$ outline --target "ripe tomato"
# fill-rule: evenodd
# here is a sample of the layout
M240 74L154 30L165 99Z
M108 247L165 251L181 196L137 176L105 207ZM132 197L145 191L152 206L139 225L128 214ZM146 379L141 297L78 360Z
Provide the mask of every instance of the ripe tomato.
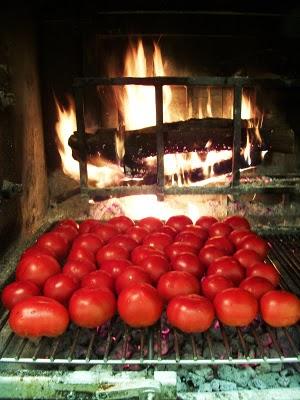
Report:
M47 255L29 256L31 255L21 258L16 268L16 281L29 281L34 283L39 287L43 286L46 280L51 276L59 273L61 269L59 264L55 258Z
M239 286L241 288L248 291L258 300L266 293L271 290L275 289L275 288L272 283L268 280L262 277L256 276L250 276L242 281Z
M253 276L265 278L266 279L272 283L274 287L278 286L280 280L280 276L278 272L275 267L271 264L267 263L259 262L248 268L247 269L247 277L253 277Z
M197 225L186 225L183 231L181 231L182 234L188 232L192 233L198 237L204 242L207 240L208 236L208 231L205 229Z
M55 232L61 235L68 243L70 245L73 241L78 235L78 230L74 227L70 225L59 225L52 230L52 232Z
M232 243L237 247L238 247L241 241L246 237L251 236L251 235L256 236L253 232L246 230L247 231L243 231L234 230L229 234L229 238Z
M116 290L117 294L120 294L122 290L123 290L127 287L131 286L133 284L141 283L145 283L152 284L151 279L148 273L140 267L138 266L130 266L124 271L116 278L115 285Z
M125 260L107 260L102 263L101 266L100 270L108 272L113 278L114 279L116 279L122 272L128 268L128 266L130 266L133 264L128 260L123 259Z
M112 225L106 224L102 224L98 225L91 231L100 238L103 243L108 243L111 238L119 234L117 228Z
M95 254L92 252L82 247L74 246L76 247L72 247L67 259L69 262L69 260L80 261L87 261L94 264L96 260L95 259Z
M173 242L173 237L165 233L159 232L154 232L152 233L147 235L143 240L143 245L151 247L163 251L165 247L169 245Z
M226 251L218 248L213 245L206 245L200 250L199 254L199 258L202 263L206 266L208 266L215 260L219 258L227 255Z
M219 221L215 218L210 216L202 216L196 221L195 225L199 226L207 230L209 230L209 228L215 223Z
M178 215L170 217L165 224L172 227L178 232L182 231L187 225L189 225L193 224L193 221L188 217L184 215Z
M134 223L129 217L125 216L118 216L111 218L108 222L108 224L113 226L117 229L119 233L125 233L130 227L134 226Z
M79 226L75 220L73 219L63 219L65 220L60 220L56 225L55 227L57 228L60 227L71 226L71 227L76 229L78 231Z
M156 323L160 318L163 308L163 302L157 290L157 289L146 283L139 284L135 284L124 289L120 294L118 298L118 312L123 321L130 326L136 328L141 328L150 326Z
M194 333L203 332L210 328L215 317L214 308L211 302L207 298L194 294L183 295L173 298L169 303L166 310L169 323L182 331L188 333Z
M169 258L171 261L180 254L185 253L190 253L197 254L198 250L198 249L185 243L179 242L175 242L165 248L165 253Z
M203 275L205 270L205 265L200 262L199 258L195 254L191 253L181 253L172 260L172 266L174 270L179 271L184 271L196 276L199 280Z
M244 268L248 268L262 261L262 258L255 252L251 250L245 249L241 249L237 251L236 251L233 256Z
M232 230L232 229L228 224L221 222L217 222L210 226L210 227L208 231L210 237L219 236L228 236Z
M140 265L149 275L153 283L157 283L159 279L162 275L170 270L170 266L168 262L164 256L154 254L149 256L144 259L143 260Z
M102 247L103 243L102 241L98 236L93 233L84 233L86 234L81 234L74 240L73 244L72 249L77 248L83 248L87 250L92 253L96 253L98 249Z
M217 293L234 286L233 282L227 278L221 275L220 275L215 274L204 277L201 281L201 286L202 292L204 296L211 300L213 300Z
M218 293L215 297L213 302L214 304L217 317L223 324L230 326L245 326L249 324L254 320L257 315L258 309L258 303L256 299L252 294L247 291L240 288L230 288Z
M260 307L263 320L273 327L284 327L292 325L298 322L300 317L300 301L298 297L291 293L286 291L280 290L272 290L263 295L260 301Z
M250 225L247 219L244 217L236 215L232 216L230 216L224 219L223 222L227 224L234 230L242 231L246 230L250 230Z
M163 222L157 218L153 217L147 217L138 221L137 225L145 229L150 233L158 230L163 227Z
M214 236L216 237L212 237L207 240L206 245L210 245L210 244L222 250L227 251L225 252L229 255L233 254L235 250L234 246L227 237L223 236Z
M95 270L96 270L96 268L95 264L87 260L68 260L64 266L63 267L63 273L71 278L76 281L81 281L82 278L89 273Z
M67 241L63 236L56 232L48 232L39 237L37 241L37 246L40 248L45 249L51 252L54 257L58 259L63 259L67 254L69 249L69 245Z
M182 231L176 236L175 241L178 242L184 243L195 248L199 250L203 245L203 240L197 236L193 233L189 232L184 232Z
M103 324L112 318L116 311L116 300L114 294L106 288L101 289L85 287L74 292L69 302L69 312L71 320L78 326L86 328L95 328Z
M113 260L128 259L129 255L129 251L124 248L113 243L111 244L109 243L101 248L97 251L96 256L97 264L101 266L104 261L109 260Z
M35 296L23 300L14 306L10 313L9 320L10 329L18 335L24 337L39 337L43 336L52 337L59 336L65 332L69 323L69 316L65 307L56 300L42 296Z
M243 239L239 244L239 248L255 251L261 258L262 260L267 256L268 250L268 243L263 239L257 236L248 236Z
M79 226L79 234L88 233L92 232L93 230L97 226L101 225L100 221L99 221L95 219L86 219L86 220L80 223Z
M149 233L147 230L139 226L135 226L137 225L131 227L126 231L126 235L128 236L137 242L137 244L141 244L143 241L144 237L148 235Z
M232 281L234 285L238 285L244 279L245 275L245 268L240 265L233 257L228 256L224 256L217 259L210 264L207 271L207 275L220 275Z
M81 281L81 287L100 288L107 288L113 292L114 290L114 279L111 274L104 270L96 270L98 271L93 271L84 276Z
M17 281L11 283L4 287L1 296L1 300L5 308L9 309L9 310L13 308L17 303L29 297L36 296L40 294L40 290L38 286L32 282L28 281Z
M200 287L198 279L193 275L187 272L181 271L169 271L160 277L157 286L158 291L160 295L165 301L169 301L172 298L179 295L196 294L200 293Z
M136 241L127 235L117 235L110 239L109 243L114 244L118 246L122 247L129 252L131 252L137 245Z
M177 234L177 233L176 229L172 227L167 225L163 225L159 230L156 231L158 232L165 233L172 237L174 240L174 238Z
M52 276L48 278L44 285L43 290L43 294L47 297L52 298L65 305L67 305L70 298L73 293L78 287L78 283L72 278L65 274L61 273Z
M164 254L163 252L150 246L140 245L141 246L137 246L131 253L131 258L132 262L136 265L140 265L143 260L151 255L159 255L163 256Z
M34 245L28 248L22 253L21 258L23 258L27 256L32 256L47 255L53 257L53 254L49 251L45 249L40 248L36 245Z

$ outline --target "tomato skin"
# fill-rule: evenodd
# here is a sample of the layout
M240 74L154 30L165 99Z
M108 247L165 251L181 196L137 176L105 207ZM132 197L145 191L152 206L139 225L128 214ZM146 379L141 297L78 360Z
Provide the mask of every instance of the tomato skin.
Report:
M61 273L60 274L54 275L47 279L44 285L43 290L43 295L47 297L52 298L65 305L67 305L70 298L73 293L78 287L78 283L72 278L65 274Z
M210 216L202 216L196 221L195 225L199 226L207 230L209 230L209 228L215 223L219 221L215 218Z
M160 277L157 285L157 289L160 295L165 301L169 301L174 297L179 295L196 294L200 293L200 285L198 279L193 275L187 272L181 271L169 271Z
M10 328L19 336L32 338L33 337L39 337L43 336L52 337L59 336L65 332L69 323L69 316L65 307L56 300L42 296L34 296L21 301L13 307L10 313L9 320Z
M179 242L173 242L173 243L165 248L165 253L169 258L171 261L180 254L185 253L191 253L196 254L198 251L198 249L185 243Z
M208 231L210 237L219 236L228 236L232 230L232 229L228 224L221 222L217 222L210 226L210 227Z
M55 228L69 226L76 229L78 232L79 226L75 220L73 219L63 219L65 220L61 220L56 224Z
M74 292L69 302L69 309L70 319L78 326L86 328L95 328L103 324L112 318L116 311L116 300L114 294L106 288L101 289L85 287Z
M93 233L99 237L104 244L108 243L110 239L119 234L117 228L112 225L106 224L99 224L101 225L97 225L92 231Z
M69 246L78 235L78 230L72 226L70 225L59 225L59 226L51 231L59 234L68 242Z
M201 262L208 267L213 261L219 258L227 255L227 252L224 250L219 249L213 245L205 245L200 251L198 256Z
M232 281L221 275L214 274L204 277L201 281L201 287L203 295L212 301L216 295L218 293L226 289L233 287L234 285Z
M143 240L143 245L151 247L163 251L165 247L169 245L173 242L173 237L165 233L159 232L153 232L145 237Z
M114 244L118 246L122 247L129 252L131 252L137 245L136 241L130 237L126 235L117 235L112 238L111 238L109 242L110 244Z
M280 276L278 272L272 264L260 262L255 264L251 267L247 268L247 277L252 277L256 276L257 277L261 277L266 279L272 283L274 287L278 286L280 280Z
M97 270L89 273L82 278L81 283L81 287L100 288L106 288L114 292L114 279L111 274L104 270Z
M166 225L169 226L173 227L178 232L182 231L188 225L194 224L193 223L193 221L188 217L184 215L177 215L171 217L167 220Z
M197 236L193 233L189 232L179 232L175 239L175 242L179 242L184 243L195 248L199 250L203 245L203 240Z
M159 294L157 289L146 283L135 284L124 289L120 294L118 298L118 311L120 316L125 323L134 328L141 328L150 326L156 323L160 318L163 308L163 302Z
M245 277L245 269L232 257L228 256L224 256L219 258L210 264L207 270L207 275L220 275L232 281L234 285L238 285Z
M274 290L275 288L272 283L268 280L262 277L256 276L250 276L242 281L239 286L241 288L248 291L258 300L266 293L271 290Z
M230 288L218 293L215 297L213 301L217 317L223 324L230 326L237 326L241 327L250 324L254 320L257 315L258 311L258 303L256 299L252 294L247 291L240 288Z
M229 235L228 237L231 242L238 248L238 247L240 243L244 238L252 235L254 236L256 235L252 232L247 230L243 231L233 230Z
M177 233L176 229L172 227L167 225L163 225L159 230L156 231L158 232L168 234L170 236L174 239L177 234Z
M141 246L137 246L131 253L131 260L135 265L139 265L141 264L143 260L151 255L159 255L163 256L164 254L163 252L157 249L155 249L152 247L144 245L139 245Z
M263 259L267 256L268 250L268 243L263 239L257 236L258 237L252 236L248 236L250 237L246 237L240 242L239 247L240 248L254 251Z
M137 225L145 229L149 232L151 233L156 231L163 227L163 223L160 219L153 217L147 217L138 221Z
M242 231L246 230L250 230L250 225L247 219L244 217L238 215L234 215L226 218L221 222L223 222L227 224L234 230Z
M16 281L29 281L35 283L37 286L42 287L47 279L51 276L60 273L61 269L59 264L55 258L47 255L39 255L35 256L27 256L22 258L19 262L16 268Z
M86 234L81 234L74 240L73 244L72 249L81 248L83 248L92 253L97 253L98 249L102 247L103 243L101 239L96 235L92 233L84 233Z
M87 219L85 220L79 224L79 234L88 233L92 232L97 226L101 225L100 221L99 221L95 219Z
M208 245L210 244L222 250L226 251L227 254L230 255L234 253L235 249L235 248L228 238L224 236L214 236L216 237L212 237L207 240L206 245Z
M93 271L97 269L96 268L95 264L87 260L68 260L64 266L63 267L63 274L67 275L68 276L77 282L81 280L84 276Z
M87 261L94 264L95 262L95 254L88 250L82 247L81 247L76 246L72 247L67 259L69 261Z
M181 233L183 233L181 234L189 232L192 233L198 237L204 242L207 240L208 236L208 231L205 229L197 225L187 225Z
M154 254L149 256L144 259L143 260L140 265L149 275L153 283L157 283L159 279L162 275L170 270L170 266L168 262L164 256Z
M45 233L39 237L36 243L39 248L45 249L51 252L55 258L59 259L63 259L67 254L69 249L69 245L67 241L63 236L56 232L49 232Z
M130 227L134 226L134 222L129 217L125 216L121 215L123 216L118 216L111 218L108 222L108 224L113 226L117 229L119 233L125 233Z
M115 282L115 287L117 294L120 294L122 290L123 290L127 287L131 286L132 284L145 283L151 284L152 282L150 277L148 273L140 267L138 266L130 266L118 276Z
M102 263L100 269L101 271L105 271L107 272L115 279L132 264L129 260L107 260Z
M135 240L137 244L141 244L143 241L144 237L148 235L149 233L147 230L139 226L135 225L136 226L131 227L126 231L126 235Z
M19 302L29 297L36 296L40 294L40 290L38 286L32 282L28 281L15 281L5 286L1 294L1 300L3 304L6 309L10 310Z
M40 248L36 245L34 245L28 248L22 253L21 258L21 259L24 258L28 256L32 256L47 255L53 257L53 254L49 251L45 249Z
M97 264L101 266L103 262L109 260L113 260L128 259L129 255L129 251L124 248L113 243L109 243L104 246L98 250L96 254L96 258Z
M214 308L212 304L207 298L194 294L178 296L170 301L167 307L167 317L170 324L184 332L189 333L196 333L203 332L210 328L215 317Z
M195 254L191 253L182 253L175 257L172 261L172 268L177 271L184 271L189 273L195 276L199 279L202 277L205 271L205 265L200 262L199 258Z
M252 250L245 249L241 249L237 251L236 251L233 256L243 267L247 269L252 266L260 262L262 262L262 258L255 252Z
M262 317L266 323L275 328L280 327L286 327L294 324L298 322L300 318L300 302L299 298L292 293L286 291L280 290L273 290L264 294L260 300L260 308Z

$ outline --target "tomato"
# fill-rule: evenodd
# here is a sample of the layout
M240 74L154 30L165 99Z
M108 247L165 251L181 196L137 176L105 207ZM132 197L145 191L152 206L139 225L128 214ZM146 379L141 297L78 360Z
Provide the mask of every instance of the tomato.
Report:
M106 288L101 289L99 288L94 288L84 287L74 292L69 302L69 309L70 319L77 325L84 328L95 328L103 324L112 318L116 312L116 300L114 294Z
M208 231L205 229L197 225L186 225L183 231L181 231L182 234L188 232L192 233L201 239L203 242L207 240L208 236Z
M104 270L96 270L98 271L93 271L84 276L81 281L81 287L100 288L107 288L113 292L114 290L114 279L111 274Z
M158 230L163 227L163 222L157 218L153 217L147 217L138 221L137 225L145 229L150 233Z
M40 294L40 290L38 286L32 282L28 281L15 281L5 286L2 292L1 296L1 300L5 308L9 309L9 310L13 308L17 303L29 297L36 296Z
M193 224L193 221L188 217L184 215L178 215L170 217L167 221L166 224L166 225L170 226L176 229L177 232L179 232L183 230L187 225L189 225Z
M193 247L199 250L203 245L203 240L197 236L193 233L189 232L184 232L182 231L176 236L175 241L177 242L181 242Z
M70 245L74 239L78 236L78 230L72 226L68 225L61 225L57 227L51 232L55 232L61 235L68 243Z
M77 281L81 281L82 278L89 273L95 270L96 270L96 268L95 264L87 260L68 260L64 266L63 267L63 274L64 274L70 277L74 280Z
M165 254L161 251L152 247L143 245L139 245L141 246L137 246L131 253L131 259L134 264L139 265L140 265L142 261L146 258L151 255L163 255Z
M28 256L32 256L47 255L53 257L53 254L49 251L45 249L40 248L36 245L34 245L28 248L22 253L21 258L27 257Z
M234 285L238 285L244 279L245 275L245 268L240 265L233 257L228 256L224 256L212 262L209 266L207 271L207 275L220 275L232 281Z
M217 317L223 324L230 326L245 326L249 324L254 320L257 315L258 311L258 303L256 299L252 294L245 290L240 288L230 288L218 293L215 297L213 301Z
M119 234L119 233L116 227L113 226L108 224L100 224L95 227L92 232L96 235L101 239L103 243L108 243L110 239Z
M38 286L43 286L46 280L51 276L56 274L60 272L60 266L56 259L50 256L41 254L36 256L27 256L22 258L17 265L16 270L16 281L29 281L34 283Z
M140 264L143 269L148 273L153 282L153 283L157 283L159 279L162 275L170 270L170 266L168 262L164 256L154 254L149 256L142 260Z
M214 236L216 237L212 237L207 240L206 245L210 245L210 244L222 250L226 251L227 254L230 255L234 253L235 249L233 245L227 237L223 236Z
M252 276L262 277L266 279L272 283L275 287L278 286L280 280L280 276L278 272L275 267L271 264L267 263L259 262L248 268L247 269L247 277L254 277Z
M185 243L179 242L175 242L165 248L165 252L166 254L170 259L171 260L178 256L179 254L186 253L191 253L195 254L199 251L196 248Z
M198 279L193 275L187 272L181 271L169 271L160 277L157 286L158 291L160 295L165 301L169 301L172 298L179 295L196 294L200 293L200 287Z
M125 216L118 216L111 218L108 222L108 224L113 226L117 229L119 233L125 233L130 227L134 226L134 223L129 217Z
M228 237L233 244L237 247L238 247L240 242L246 237L251 236L256 236L253 232L249 231L243 231L233 230L229 235L229 237Z
M134 240L139 244L141 244L143 241L144 237L148 235L149 233L147 230L139 226L132 226L134 227L130 227L126 232L126 235L133 239Z
M169 245L173 242L173 237L165 233L159 232L153 232L145 237L143 240L143 245L155 248L156 249L163 251L165 247Z
M177 233L176 229L172 227L167 225L163 225L160 229L157 230L157 232L164 233L168 234L170 236L174 239L177 234Z
M142 283L146 283L151 284L152 282L150 277L148 273L140 267L138 266L130 266L124 271L116 278L115 287L118 294L127 287L132 285L133 284Z
M160 318L163 308L163 302L157 290L157 289L146 283L142 283L138 284L135 284L124 289L120 294L118 298L118 311L121 318L128 325L135 328L141 328L150 326L156 323Z
M132 265L132 263L128 260L124 260L107 260L102 263L101 266L100 270L108 272L113 278L114 279L116 279L118 275L122 273L123 271L127 269L127 267Z
M230 216L224 219L223 222L227 224L234 230L242 231L245 230L250 230L250 225L247 219L244 217L236 215L232 216Z
M273 327L286 327L294 324L298 322L300 318L300 302L299 298L295 295L289 292L281 290L272 290L263 295L260 301L260 308L262 316L265 322L266 322Z
M35 296L23 300L14 306L10 313L9 320L10 329L18 335L24 337L39 337L43 336L52 337L59 336L65 332L69 323L69 316L65 307L56 300L42 296Z
M97 264L101 266L104 261L109 260L113 260L128 259L129 255L129 251L124 248L113 243L109 243L99 249L96 255Z
M201 281L201 286L202 292L204 296L211 300L213 300L216 294L226 289L230 288L234 286L233 282L229 279L221 275L214 274L204 277Z
M172 266L174 270L179 271L184 271L192 274L199 278L201 278L204 273L205 269L205 265L200 262L199 258L195 254L191 253L181 253L172 260Z
M263 260L267 255L268 251L268 243L263 239L257 236L258 237L252 236L248 236L243 239L239 244L239 248L255 251Z
M73 219L63 219L65 220L61 220L56 224L55 228L69 226L76 229L78 231L79 226L75 220Z
M215 218L210 216L202 216L196 221L195 225L199 226L207 230L209 230L209 228L215 223L219 221Z
M67 305L70 298L73 293L78 287L78 283L72 278L65 274L61 273L52 276L48 278L44 285L43 290L43 294L47 297L52 298L65 305Z
M215 317L214 308L212 304L207 298L194 294L184 295L173 298L169 303L166 311L168 320L170 324L184 332L189 333L196 333L203 332L210 328Z
M221 222L217 222L210 226L210 227L208 231L210 237L219 236L228 236L232 230L232 228L228 225L225 223Z
M275 288L272 283L268 280L262 277L256 276L250 276L242 281L239 286L241 288L248 291L258 300L267 292L271 290L276 289Z
M76 247L72 247L67 259L69 262L69 260L80 261L87 261L91 263L95 263L95 254L92 252L82 247L74 246Z
M94 253L98 251L98 249L102 247L103 243L102 241L96 234L92 233L84 233L86 234L81 234L74 240L73 244L72 249L77 248L83 248L89 251L89 252Z
M100 221L99 221L95 219L86 219L86 220L80 223L79 228L79 233L81 234L85 233L89 233L93 231L97 226L101 225Z
M227 255L227 252L218 248L213 245L206 245L200 250L199 254L199 258L202 263L206 266L208 266L215 260L219 258Z
M245 249L241 249L237 251L236 251L233 256L244 268L248 268L262 261L262 258L255 252L251 250Z
M69 245L67 241L63 236L56 232L48 232L39 237L37 241L37 246L40 248L45 249L51 252L54 257L58 259L63 259L67 254L69 249Z

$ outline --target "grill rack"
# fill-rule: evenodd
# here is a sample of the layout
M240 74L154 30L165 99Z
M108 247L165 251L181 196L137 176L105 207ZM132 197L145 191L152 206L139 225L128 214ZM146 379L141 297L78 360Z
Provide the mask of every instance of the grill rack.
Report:
M65 334L57 338L52 339L44 337L36 341L31 341L25 338L20 338L10 331L8 324L8 312L2 310L0 320L0 363L62 364L68 365L73 364L108 364L124 366L138 364L146 365L195 364L200 365L223 364L257 364L265 362L272 363L298 363L300 359L300 325L287 328L274 329L259 320L254 321L250 326L243 328L235 328L225 327L217 321L211 329L205 333L189 335L167 326L164 317L153 327L142 330L131 329L116 318L100 329L96 330L83 329L71 325ZM273 263L280 272L282 277L282 287L299 295L300 291L300 266L298 262L300 251L300 234L274 234L264 235L270 244L269 261ZM165 346L169 346L166 352Z

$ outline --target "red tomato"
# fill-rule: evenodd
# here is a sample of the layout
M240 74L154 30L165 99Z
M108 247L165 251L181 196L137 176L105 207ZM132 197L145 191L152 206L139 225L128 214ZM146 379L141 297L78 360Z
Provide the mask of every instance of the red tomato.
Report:
M207 240L208 236L208 232L206 229L199 227L201 226L195 225L188 225L183 229L185 230L181 231L182 234L188 232L192 233L201 239L203 242Z
M98 271L93 271L89 273L83 277L81 283L81 287L100 288L106 288L112 291L113 293L114 289L114 279L111 274L104 270L96 270Z
M254 297L258 300L266 293L271 290L275 289L272 283L268 280L262 277L256 276L250 276L241 282L239 287L250 292Z
M226 251L227 254L230 255L234 253L235 249L233 245L227 237L223 236L214 236L216 237L212 237L207 240L206 245L210 245L210 244L222 250Z
M211 300L213 300L217 293L234 286L233 282L227 278L221 275L220 275L215 274L204 277L201 281L201 286L202 292L204 296Z
M58 259L62 259L67 255L69 248L68 242L67 241L63 236L58 233L54 232L47 232L49 233L44 233L37 241L37 246L40 248L45 249L51 252L54 257Z
M137 245L136 241L127 235L117 235L110 239L109 243L117 245L121 247L122 247L129 252L131 252Z
M38 286L43 286L46 280L51 276L59 273L61 269L59 264L55 258L47 255L39 255L35 256L27 256L22 258L19 262L16 268L16 281L29 281L34 283Z
M84 276L93 271L97 269L96 268L95 264L87 260L68 260L64 266L63 267L63 274L64 274L70 277L77 282L81 280Z
M89 233L93 231L93 229L100 225L100 221L99 221L95 219L86 219L86 220L80 223L79 228L79 233L81 234L85 233Z
M275 267L271 264L260 262L259 262L248 268L247 269L247 277L251 277L255 276L264 278L271 282L276 288L278 285L280 280L280 276L278 272Z
M116 300L114 294L106 288L101 289L85 287L74 292L69 303L69 312L71 320L78 326L86 328L95 328L103 324L112 318L116 311Z
M225 223L221 222L217 222L210 226L210 227L208 231L210 237L219 236L228 236L232 230L232 228L228 225Z
M234 230L242 231L245 230L250 230L250 225L247 219L244 217L236 215L232 216L230 216L224 219L223 222L227 224Z
M143 267L135 266L129 266L126 270L121 273L116 279L115 285L116 291L119 294L127 287L131 286L132 284L145 283L152 284L151 279L148 273L141 268Z
M207 230L209 230L209 228L215 223L219 221L215 218L210 216L202 216L196 221L195 225L199 226Z
M113 226L117 229L119 233L125 233L130 227L134 226L134 222L129 218L126 216L119 216L111 218L108 222L108 224Z
M87 261L94 264L95 262L95 254L88 250L82 247L74 246L76 247L72 247L67 259L69 260L80 261Z
M248 268L262 261L262 258L255 252L251 250L245 249L241 249L237 251L236 251L233 256L244 268Z
M239 244L239 248L255 251L263 260L267 255L268 251L268 243L263 239L257 236L258 237L252 236L248 236L243 239Z
M179 242L175 242L165 248L165 252L166 254L170 259L171 260L178 256L179 254L186 253L191 253L195 254L199 251L196 248L185 243Z
M199 250L203 245L203 240L197 236L193 233L189 232L185 232L181 231L176 237L175 242L181 242L193 247Z
M96 234L92 233L84 233L86 234L81 234L74 240L73 244L72 249L77 248L83 248L89 251L89 252L94 253L98 251L98 249L102 247L103 243L102 241Z
M181 271L169 271L160 277L157 286L158 291L160 295L165 301L169 301L172 298L179 295L196 294L200 293L200 287L198 279L193 275L187 272Z
M163 222L157 218L153 217L147 217L138 221L137 225L145 229L150 233L158 230L163 227Z
M64 219L66 220L61 220L56 224L56 228L59 227L64 226L62 227L69 226L76 229L78 231L79 226L75 220L71 219Z
M159 230L156 231L159 232L167 234L173 238L174 240L174 238L177 234L177 233L176 229L172 227L167 225L163 225Z
M100 270L108 272L111 276L115 279L124 271L129 267L127 266L131 266L133 264L128 260L105 260L101 265L101 266Z
M175 257L172 261L172 266L174 270L179 271L184 271L196 276L196 277L201 278L204 273L205 269L205 265L200 262L199 258L195 254L191 253L182 253Z
M219 249L213 245L206 245L200 250L199 254L199 258L202 263L206 266L208 266L215 260L219 258L227 255L226 251L224 250Z
M172 243L173 241L173 237L165 233L159 232L153 232L145 237L143 241L143 245L155 248L156 249L163 251L165 247Z
M207 275L220 275L232 281L234 285L238 285L244 279L245 275L245 270L233 257L225 256L220 258L219 258L210 264L207 271Z
M131 255L131 259L134 264L139 265L140 265L143 260L151 255L165 255L161 251L152 247L141 245L142 246L138 246L132 251Z
M61 225L57 227L51 232L55 232L61 235L68 243L69 244L71 244L74 239L78 236L78 230L72 226L70 225Z
M67 305L70 298L73 293L78 287L78 283L72 278L65 274L61 273L48 278L44 285L43 290L43 294L47 297L52 298L65 305Z
M300 318L300 301L298 297L291 293L286 291L272 290L263 295L260 301L260 307L263 320L273 327L286 327L294 324L298 322Z
M40 248L36 245L34 245L28 248L22 253L21 258L27 257L28 256L32 256L47 255L53 257L53 254L49 251L45 249Z
M245 326L249 324L254 320L257 315L258 311L258 303L256 299L252 294L247 291L240 288L230 288L218 293L215 297L213 302L214 304L217 317L223 324L230 326Z
M241 241L246 237L251 236L251 235L256 236L253 232L249 231L242 231L234 230L229 234L229 238L232 243L237 247L238 247Z
M170 217L165 224L172 227L178 232L182 231L187 225L189 225L193 224L193 221L188 217L184 215L178 215Z
M102 225L98 225L91 231L101 239L103 243L108 243L110 239L119 234L119 233L116 227L113 226L108 224L100 224Z
M4 287L1 296L1 300L5 308L9 309L9 310L13 308L17 303L29 297L36 296L40 294L40 290L38 286L32 282L28 281L16 281L18 282L13 282Z
M113 243L111 245L110 243L100 248L96 254L96 256L97 264L101 266L104 261L109 260L113 260L128 259L129 255L129 251L124 248Z
M153 282L153 283L157 283L159 279L162 275L170 270L170 266L166 258L160 255L151 255L141 261L141 266L149 275Z
M132 226L134 227L130 227L126 232L126 235L133 239L134 240L139 244L140 244L143 242L143 238L149 234L149 232L145 229L139 226Z
M170 324L184 332L189 333L196 333L203 332L210 328L215 317L214 308L211 302L207 298L194 294L178 296L170 301L167 307L167 317Z
M163 302L157 290L157 289L146 283L135 284L124 289L120 294L118 300L118 311L120 316L125 323L134 328L141 328L153 325L159 320L163 309Z
M39 337L43 336L52 337L59 336L65 332L69 323L69 317L66 308L56 300L42 296L35 296L23 300L14 306L10 313L9 320L10 329L18 335L24 337Z

